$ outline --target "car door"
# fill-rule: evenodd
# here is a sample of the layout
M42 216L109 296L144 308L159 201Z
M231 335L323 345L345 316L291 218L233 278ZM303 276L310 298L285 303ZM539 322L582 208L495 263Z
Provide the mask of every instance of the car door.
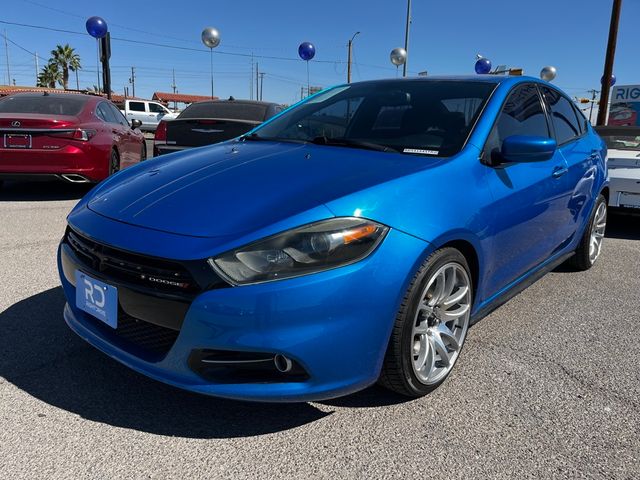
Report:
M552 87L542 86L541 90L551 119L551 123L559 149L567 164L566 180L568 188L566 192L564 218L561 227L563 237L569 242L578 232L579 228L584 222L584 216L589 215L596 179L598 162L600 162L601 148L595 143L596 139L589 135L586 119L566 96Z
M170 112L166 108L159 104L153 103L148 103L149 112L148 116L150 124L151 122L156 128L158 124L165 115Z
M128 152L125 147L126 145L124 133L119 123L109 102L104 101L99 104L96 111L98 116L107 122L107 131L111 139L111 146L116 148L120 158L120 168L122 168L124 164L128 163Z
M122 158L123 160L121 168L125 168L140 161L141 143L139 137L130 126L130 124L117 108L112 104L108 104L119 127L121 134L120 148L122 152Z
M496 293L550 257L561 247L562 239L558 232L564 218L564 200L567 188L566 180L567 164L558 149L549 160L523 163L502 163L499 155L503 140L513 135L548 137L552 134L540 93L534 82L516 86L509 95L496 120L483 150L482 159L488 169L487 176L489 189L492 196L493 223L489 226L491 234L492 263L488 266L493 285L497 286Z
M129 122L134 119L140 120L143 127L149 127L150 125L148 114L146 107L146 102L138 101L134 101L130 100L128 103L128 107L127 111L126 118Z

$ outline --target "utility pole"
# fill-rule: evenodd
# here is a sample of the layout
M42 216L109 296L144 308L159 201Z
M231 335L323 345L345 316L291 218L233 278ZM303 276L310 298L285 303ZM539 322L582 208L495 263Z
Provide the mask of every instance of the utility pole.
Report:
M135 97L135 67L132 66L131 69L131 76L128 82L132 84L132 97Z
M257 61L256 63L256 72L255 70L256 78L256 100L259 100L259 65Z
M360 33L358 30L352 37L348 42L348 52L347 73L347 83L351 83L351 75L352 55L352 47L354 38Z
M171 85L174 95L176 94L177 88L175 77L175 68L172 68L172 85ZM177 110L177 103L174 99L174 110Z
M407 11L406 20L405 37L405 41L404 48L406 52L406 59L403 65L403 77L407 76L408 63L409 55L409 38L411 19L411 0L407 0Z
M596 95L601 92L600 91L594 89L587 91L592 94L589 116L589 121L591 124L592 120L593 106L594 106Z
M10 66L9 57L9 53L7 39L7 35L6 30L5 28L4 35L4 39L6 55L7 69L7 79L8 77L7 85L11 84Z
M610 90L611 86L611 80L615 55L619 22L622 0L613 0L612 12L611 16L609 34L605 60L604 73L602 79L602 86L600 94L599 110L596 124L601 126L606 124Z
M39 70L38 57L37 52L34 52L35 65L36 75L36 87L38 83Z
M262 101L263 99L263 82L265 73L261 71L260 76L260 96L259 100Z
M253 53L252 51L251 58L251 74L249 79L250 93L250 100L253 100L253 82L254 64L254 60Z

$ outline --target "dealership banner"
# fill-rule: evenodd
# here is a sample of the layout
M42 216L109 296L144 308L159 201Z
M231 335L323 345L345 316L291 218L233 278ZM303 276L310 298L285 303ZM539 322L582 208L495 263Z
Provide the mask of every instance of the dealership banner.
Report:
M611 95L611 100L608 123L609 125L620 126L640 126L640 85L620 85L613 88Z

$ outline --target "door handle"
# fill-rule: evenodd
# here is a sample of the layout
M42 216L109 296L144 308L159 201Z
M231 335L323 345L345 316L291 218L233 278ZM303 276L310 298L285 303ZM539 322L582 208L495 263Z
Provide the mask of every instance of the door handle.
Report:
M568 169L565 167L557 166L559 167L555 167L552 173L553 178L559 178L568 172Z

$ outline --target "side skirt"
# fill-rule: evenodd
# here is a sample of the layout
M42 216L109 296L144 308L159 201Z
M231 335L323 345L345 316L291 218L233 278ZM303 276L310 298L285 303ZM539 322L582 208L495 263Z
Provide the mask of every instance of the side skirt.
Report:
M514 285L481 308L471 316L470 323L472 325L476 323L496 309L504 304L540 279L545 275L556 268L574 255L573 250L571 252L564 254L540 267L520 280L517 280Z

